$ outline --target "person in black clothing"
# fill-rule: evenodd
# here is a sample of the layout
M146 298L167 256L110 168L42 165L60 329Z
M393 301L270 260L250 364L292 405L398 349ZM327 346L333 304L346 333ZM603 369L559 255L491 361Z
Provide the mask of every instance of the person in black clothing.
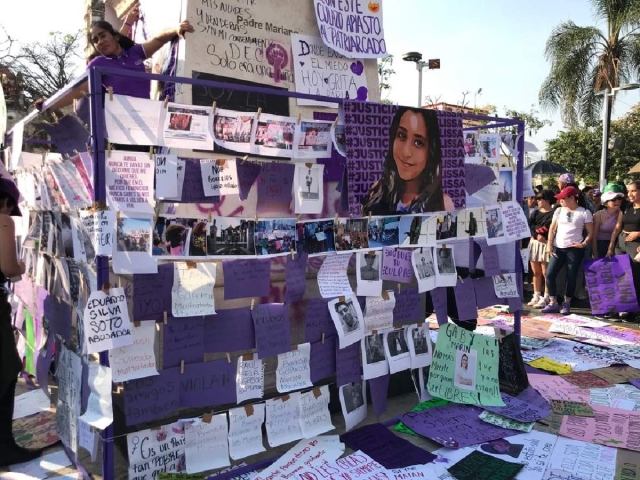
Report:
M8 300L9 291L5 286L9 277L19 276L25 273L25 264L17 259L15 237L15 227L10 215L21 216L20 211L17 206L20 195L16 186L10 179L0 178L0 285L0 341L0 467L29 461L41 455L41 450L29 450L17 445L13 436L12 427L16 385L18 376L22 369L22 362L17 352L11 319L11 307Z
M529 218L529 225L531 233L531 238L529 243L530 255L530 264L533 277L534 295L528 305L538 308L543 308L547 303L548 295L546 291L546 271L548 259L546 253L546 248L549 230L553 217L553 206L556 200L551 190L544 190L535 196L538 208ZM544 297L542 294L542 289L544 285L545 291Z

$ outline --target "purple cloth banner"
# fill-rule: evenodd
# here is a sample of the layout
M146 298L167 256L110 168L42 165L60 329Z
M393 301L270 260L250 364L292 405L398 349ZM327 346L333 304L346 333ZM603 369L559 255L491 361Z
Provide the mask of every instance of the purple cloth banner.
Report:
M360 450L388 469L393 469L428 463L435 460L436 456L425 450L416 446L397 436L382 424L376 423L359 428L344 434L340 438L348 447L355 451Z
M424 149L421 165L432 165L436 162L440 165L442 190L452 201L456 209L464 209L466 202L465 173L461 115L457 113L422 109L416 110L398 106L369 102L345 101L343 105L345 116L349 204L349 211L352 215L361 216L363 202L370 192L381 193L380 199L367 209L378 215L396 214L398 201L396 195L404 192L390 192L384 187L392 183L391 175L407 176L424 174L425 182L433 183L431 175L416 165L401 169L399 174L397 164L400 160L393 158L393 145L396 138L396 131L391 131L391 127L410 121L412 116L417 115L421 117L416 132L434 142ZM414 212L444 210L442 200L438 198L413 208ZM385 158L389 158L389 168L385 170L389 174L383 174ZM425 158L428 156L437 156L439 151L439 158Z
M327 338L337 336L335 325L332 320L328 309L328 299L318 298L313 298L308 300L306 311L305 336L305 342L315 343L322 340L322 333Z
M230 362L226 359L191 365L185 365L184 372L179 379L179 388L180 408L187 408L210 407L236 403L236 376L237 358L232 358Z
M168 323L163 329L163 369L180 366L183 360L185 364L198 363L204 362L204 317L182 318L176 318L168 317Z
M264 259L241 259L237 260L223 261L224 287L224 296L225 300L229 300L252 297L264 297L269 296L271 263L270 258Z
M125 382L124 387L124 402L126 425L129 426L158 419L172 414L180 408L180 391L179 387L181 376L179 367L161 371L158 375Z
M605 314L611 312L635 312L639 310L637 295L634 286L631 268L631 260L627 254L617 255L610 259L586 260L584 266L585 280L589 296L592 314Z
M411 261L412 250L408 250L384 247L383 251L382 272L382 280L388 280L403 283L411 283L413 280L413 269Z
M313 384L323 379L336 373L336 358L335 354L336 348L336 337L329 338L325 338L324 343L320 342L312 343L311 346L310 358L311 380Z
M42 123L41 126L50 137L58 152L64 156L68 155L72 157L75 156L74 150L81 152L86 150L86 145L90 143L89 140L90 134L80 122L72 115L66 115L59 119L57 123L52 124Z
M400 420L414 432L449 448L461 448L522 433L516 430L506 429L487 423L479 419L482 409L474 406L455 404L450 404L442 407L435 407L419 412L409 412L401 416Z
M483 277L481 278L473 279L473 281L475 292L475 296L478 308L486 308L498 304L503 304L502 299L498 298L495 292L495 289L492 277Z
M134 315L134 320L162 320L163 312L172 312L171 303L171 292L174 278L174 267L172 263L158 265L158 274L134 274L133 279L133 293Z
M291 351L290 324L288 311L288 307L283 304L256 304L251 312L255 329L258 356L260 359Z
M205 317L204 324L204 353L229 352L252 349L256 346L253 322L250 309L246 307L244 308L218 310L216 315Z

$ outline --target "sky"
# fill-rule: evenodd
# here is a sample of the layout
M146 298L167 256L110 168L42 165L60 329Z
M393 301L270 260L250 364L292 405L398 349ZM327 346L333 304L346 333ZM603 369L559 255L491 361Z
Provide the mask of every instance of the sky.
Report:
M440 101L456 104L462 101L462 91L468 91L469 106L474 106L473 92L483 88L475 101L478 107L488 104L496 105L501 115L506 108L529 112L532 106L553 123L528 139L543 151L546 139L554 138L564 127L558 113L542 111L538 104L538 91L550 68L544 57L545 43L553 28L563 21L570 20L581 26L598 25L588 0L539 0L528 2L515 2L507 0L384 0L384 28L388 52L395 56L394 68L396 73L390 82L392 88L388 99L402 105L417 105L418 74L414 63L402 61L402 54L411 51L421 51L424 60L438 57L441 61L441 70L423 70L423 96L440 97ZM0 23L12 36L23 42L45 40L49 31L58 30L68 34L84 27L84 0L31 0L29 11L39 13L33 16L14 5L4 9ZM640 90L620 93L617 97L613 118L617 118L627 112L632 105L640 101Z

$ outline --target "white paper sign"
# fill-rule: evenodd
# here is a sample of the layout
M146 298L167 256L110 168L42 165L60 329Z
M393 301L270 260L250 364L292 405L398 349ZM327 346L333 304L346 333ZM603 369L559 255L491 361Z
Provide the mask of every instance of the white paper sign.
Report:
M105 124L108 138L111 143L135 145L163 145L162 137L158 133L163 106L162 102L122 95L113 94L113 99L105 103Z
M38 388L15 397L14 403L13 420L19 419L40 412L49 410L51 406L51 401L50 399L41 388Z
M347 270L351 256L352 255L334 255L326 256L318 272L317 277L320 293L323 298L331 298L340 296L351 295L353 292L347 274Z
M617 449L615 448L570 439L559 436L549 460L547 472L555 470L559 470L563 472L564 476L551 476L548 478L571 478L565 475L569 474L574 476L573 478L596 478L604 480L611 480L615 479L616 467Z
M79 419L94 427L103 430L113 423L113 415L111 391L112 389L112 379L111 368L90 362L89 367L88 383L91 389L91 393L88 400L87 410Z
M316 164L305 164L297 163L295 167L293 187L293 193L295 209L295 214L321 214L324 200L324 165Z
M391 331L386 331L384 334L384 343L385 353L388 360L390 373L395 373L401 371L406 370L411 368L411 357L408 344L406 338L404 328Z
M385 333L375 333L377 334L368 335L363 338L361 342L361 350L363 370L363 378L366 380L375 378L389 374L389 364L387 360L386 349L384 345L385 341L384 337Z
M302 438L302 433L299 421L299 403L300 393L296 392L283 397L266 400L266 428L269 445L273 448Z
M388 299L384 299L383 297L366 297L365 310L364 314L365 334L371 334L374 330L379 331L393 328L393 313L396 303L395 295L393 291L386 292Z
M320 37L297 34L291 34L291 40L296 92L328 97L367 100L369 95L363 61L348 59L325 45ZM311 100L297 99L298 105L313 105L337 108L337 104L329 102L320 102Z
M529 238L531 234L527 219L521 206L516 201L502 202L502 216L505 223L505 232L511 241L522 239Z
M498 298L515 298L519 297L517 285L517 279L515 273L509 273L497 276L493 276L494 290Z
M68 447L72 452L77 452L78 438L78 429L77 422L80 414L81 400L82 362L80 356L68 349L63 344L60 354L56 374L58 381L58 401L56 411L56 432L64 445Z
M174 281L172 291L172 313L174 317L185 317L211 315L215 315L214 296L214 288L216 276L216 265L213 263L202 263L192 264L185 262L176 262L174 265Z
M86 211L81 211L81 216L82 224L92 241L95 251L95 255L99 255L112 256L115 242L116 230L116 215L115 211L109 210L97 211L92 214Z
M239 195L239 186L236 162L235 160L200 159L200 163L202 183L205 196L210 197L229 195Z
M83 316L84 338L88 354L96 353L133 344L133 338L125 293L123 288L111 288L107 294L100 290L92 292L85 307Z
M356 265L357 293L358 296L376 297L381 297L383 282L381 276L382 255L373 251L367 252L356 252Z
M345 429L348 431L363 421L367 415L366 392L366 387L364 381L360 381L352 383L339 387L339 395L341 407L345 421Z
M229 452L232 459L236 460L266 451L263 444L262 437L262 425L265 419L265 403L254 404L229 410Z
M165 197L164 200L175 200L180 201L182 197L183 191L186 168L186 160L178 158L176 162L177 164L176 170L177 174L176 178L177 194L173 197Z
M357 298L353 295L343 297L339 297L329 301L328 304L329 313L336 328L339 338L339 347L344 348L361 340L364 336L364 321L361 309Z
M258 358L257 353L254 353L251 360L245 361L242 356L238 357L238 362L236 380L236 387L237 403L239 404L246 400L257 398L262 398L264 394L264 368L262 360Z
M109 363L111 367L114 382L121 382L158 375L154 350L154 346L156 327L155 322L150 321L140 322L140 327L133 327L131 331L134 342L130 345L110 350L109 353Z
M92 462L95 461L97 453L98 442L97 437L98 434L92 430L92 427L87 423L79 419L78 424L78 445L86 450L90 453Z
M419 293L427 292L436 288L436 273L433 255L433 248L424 248L414 249L412 253L412 264L418 283Z
M324 43L338 52L350 58L380 58L387 55L386 44L384 39L383 22L383 1L369 1L367 5L364 1L346 2L329 2L325 0L314 0L314 4L318 26Z
M147 429L127 434L127 444L129 464L129 478L136 478L141 477L149 479L157 478L157 472L183 472L185 461L185 438L183 422L177 422L173 424L164 425L158 429Z
M282 354L278 354L278 366L276 370L276 387L279 393L284 393L313 386L310 377L311 372L310 367L310 343L305 343L297 346L297 349Z
M411 360L411 368L414 369L426 367L431 365L433 349L429 333L429 328L427 324L423 324L419 326L415 324L406 327L406 339L409 349Z
M456 271L455 260L453 249L449 246L443 246L435 247L434 251L436 271L436 286L441 287L448 287L455 286L458 280Z
M155 166L153 159L149 159L149 154L121 151L112 151L106 158L105 174L108 203L112 209L130 213L154 215L153 185Z
M335 428L331 421L331 415L328 407L330 399L329 389L326 385L301 394L299 403L300 415L299 419L303 437L306 438L311 438L331 430Z
M195 420L191 423L186 423L185 428L185 447L186 469L189 474L225 467L230 465L228 443L228 430L227 415L224 413L212 416L210 424L200 419Z
M178 160L176 155L162 154L154 154L155 170L155 178L156 190L155 195L156 199L173 198L178 195L178 185L176 181L177 176Z

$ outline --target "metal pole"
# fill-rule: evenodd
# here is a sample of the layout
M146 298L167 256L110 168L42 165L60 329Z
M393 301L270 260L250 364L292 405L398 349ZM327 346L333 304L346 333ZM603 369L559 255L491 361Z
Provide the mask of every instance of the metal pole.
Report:
M417 103L418 108L420 108L422 103L422 87L423 77L422 79L424 64L421 60L415 63L419 72L419 76L418 95L418 105Z
M606 184L606 172L608 153L609 130L611 118L611 104L613 97L613 93L610 93L610 89L606 88L603 97L603 109L602 113L603 127L602 144L599 181L600 186L600 190L603 190Z
M524 160L525 146L524 142L525 132L525 122L520 120L517 125L518 138L517 141L517 152L518 152L516 168L516 177L515 200L520 204L523 200ZM523 272L519 267L521 263L520 248L520 242L518 241L515 246L515 255L516 275L518 282L518 290L521 294L523 290ZM519 346L521 343L521 310L514 312L514 333Z

